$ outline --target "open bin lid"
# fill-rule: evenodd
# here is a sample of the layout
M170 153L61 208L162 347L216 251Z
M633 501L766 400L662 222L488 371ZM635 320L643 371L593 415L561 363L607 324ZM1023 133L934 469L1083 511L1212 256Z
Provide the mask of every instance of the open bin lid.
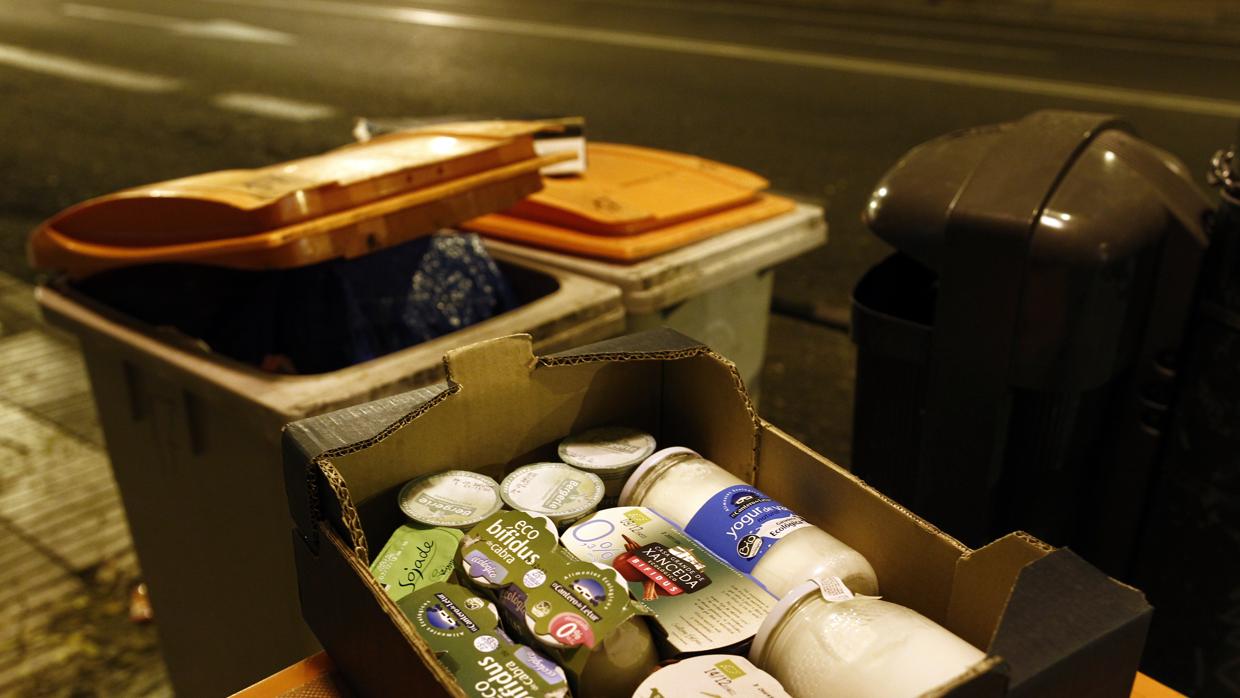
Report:
M421 130L397 133L310 157L256 169L218 171L124 190L75 205L40 225L31 235L29 253L32 265L80 277L108 269L159 262L191 262L248 269L297 268L336 257L352 257L399 243L477 215L504 208L542 187L537 169L562 157L538 158L534 151L532 134L546 125L535 122L498 121L439 125Z
M751 223L787 212L796 206L792 201L762 193L769 183L752 172L697 157L634 146L590 142L587 147L587 172L580 177L547 178L543 189L505 212L469 220L461 226L491 236L567 252L622 261L642 259Z

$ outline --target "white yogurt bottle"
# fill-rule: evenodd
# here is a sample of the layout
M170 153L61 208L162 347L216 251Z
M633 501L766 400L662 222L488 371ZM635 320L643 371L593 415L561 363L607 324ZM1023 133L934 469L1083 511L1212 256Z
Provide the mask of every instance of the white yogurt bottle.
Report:
M568 437L559 443L558 454L563 462L576 468L597 474L604 481L605 493L599 508L609 508L617 506L622 489L630 474L656 450L656 441L650 434L623 426L605 426L588 430Z
M789 693L800 698L914 698L939 687L966 672L986 654L914 610L872 597L854 597L825 592L814 582L806 582L784 596L763 623L748 654L752 662L775 677Z
M502 508L499 483L484 474L460 470L452 470L433 474L411 480L403 486L398 496L399 506L408 518L419 524L460 529L469 529Z
M563 463L545 462L518 467L500 483L500 493L504 502L513 509L542 515L551 519L561 531L577 520L594 512L603 496L604 482L595 474L579 470Z
M737 569L752 576L777 598L807 580L837 577L858 594L876 595L879 586L873 569L864 556L747 483L688 448L672 447L654 453L631 475L621 494L621 505L647 507L684 529L686 533Z

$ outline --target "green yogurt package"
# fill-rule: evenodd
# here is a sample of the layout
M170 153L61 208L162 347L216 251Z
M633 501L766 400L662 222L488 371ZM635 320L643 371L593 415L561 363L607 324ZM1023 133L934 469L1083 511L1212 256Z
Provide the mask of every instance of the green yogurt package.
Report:
M566 698L570 695L565 674L555 663L528 647L513 643L500 627L498 612L494 604L463 587L448 583L436 583L417 590L402 598L398 605L417 631L469 696L481 698L500 696L515 698Z
M567 529L561 537L562 545L580 559L609 566L621 575L633 595L650 611L674 654L694 654L742 647L752 639L778 600L753 580L729 566L678 528L649 509L641 507L618 507L601 511Z
M458 552L459 576L497 602L509 628L523 640L546 650L565 670L575 691L583 695L622 695L627 698L658 661L650 634L622 579L612 569L576 559L559 545L555 525L548 518L524 512L504 511L487 518L466 535Z
M406 524L397 528L372 563L370 569L377 581L393 601L398 601L419 588L438 582L449 580L453 576L455 554L463 533L457 529L434 527L423 527Z

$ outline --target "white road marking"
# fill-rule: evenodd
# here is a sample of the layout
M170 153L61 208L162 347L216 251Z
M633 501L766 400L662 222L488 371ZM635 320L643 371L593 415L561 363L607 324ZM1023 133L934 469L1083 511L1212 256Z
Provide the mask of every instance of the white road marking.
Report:
M195 20L71 3L65 3L61 8L64 15L70 17L156 28L180 35L222 40L279 45L294 45L297 39L290 34L225 19Z
M867 27L891 31L905 30L919 34L929 30L944 34L951 34L968 39L985 38L991 40L1031 41L1083 48L1112 50L1141 53L1240 61L1240 50L1223 46L1204 45L1168 39L1111 36L1088 32L1059 31L1026 27L1007 27L945 17L905 17L874 15L860 15L844 11L821 8L803 8L714 0L708 3L678 2L674 0L573 0L577 2L596 3L719 15L795 21L807 26L819 22L827 15L842 16L846 18L838 28L844 31L851 27ZM458 0L423 0L437 4L450 3Z
M0 64L62 78L127 90L143 92L170 92L180 89L182 83L174 78L101 65L6 44L0 44Z
M418 25L654 50L693 55L769 63L1016 93L1229 118L1240 118L1240 101L1191 95L924 65L823 53L789 50L727 42L594 28L582 26L488 17L402 7L317 0L203 0L209 2L256 8L302 11L358 19L373 19Z
M307 122L335 116L336 110L331 106L320 104L287 99L261 94L232 92L215 95L211 100L212 104L220 108L267 117L299 122Z
M940 53L1014 59L1030 61L1051 62L1055 60L1055 53L1051 51L922 37L862 31L818 25L800 24L779 28L778 33L788 36L836 41L845 43L869 45Z

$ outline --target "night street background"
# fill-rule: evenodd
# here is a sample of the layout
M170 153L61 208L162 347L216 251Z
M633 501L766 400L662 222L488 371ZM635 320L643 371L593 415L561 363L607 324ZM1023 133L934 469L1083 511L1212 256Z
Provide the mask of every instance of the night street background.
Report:
M25 265L25 237L41 220L83 199L140 184L211 170L262 165L323 151L349 141L355 117L583 115L589 137L696 154L753 170L770 179L772 188L826 207L830 238L827 246L778 268L775 293L778 305L810 311L826 323L782 313L772 318L761 414L829 457L848 463L853 351L846 332L827 325L847 318L849 293L858 276L889 251L861 225L859 215L876 180L908 149L932 137L964 127L1013 120L1041 108L1060 108L1123 114L1142 137L1180 157L1202 186L1209 155L1232 141L1240 118L1240 46L1202 39L1128 35L817 8L808 3L639 0L429 0L410 2L304 0L60 1L0 0L0 271L29 283L38 277Z

